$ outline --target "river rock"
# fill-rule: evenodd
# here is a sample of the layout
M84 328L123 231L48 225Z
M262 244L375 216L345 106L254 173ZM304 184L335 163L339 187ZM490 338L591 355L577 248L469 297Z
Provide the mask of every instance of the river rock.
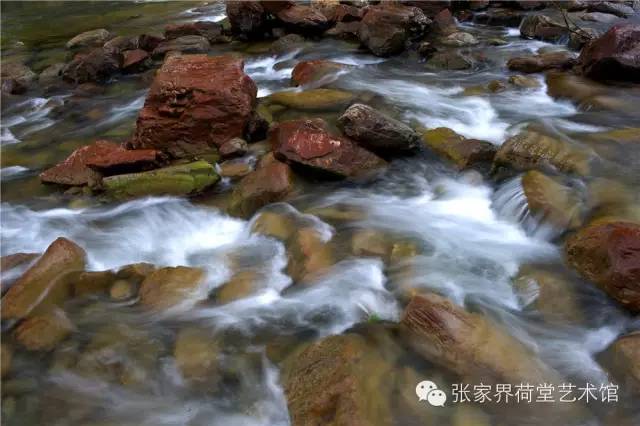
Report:
M562 98L569 99L577 103L588 101L588 99L609 93L609 87L584 77L567 72L552 71L546 74L545 79L547 87L547 93L554 98Z
M580 229L565 242L566 261L585 278L595 283L610 296L632 312L640 312L640 225L630 222L608 221L596 221Z
M37 258L40 257L40 253L24 253L20 252L22 253L17 253L0 257L0 272L4 273L12 269L26 264L31 262Z
M378 56L390 56L404 51L406 42L420 36L424 33L430 21L421 10L415 7L408 7L397 4L387 4L383 4L369 7L362 20L359 31L359 38L362 44L368 48L372 53Z
M139 49L133 50L126 50L122 52L123 57L122 68L123 72L128 73L136 73L141 72L151 67L151 59L149 54L145 50Z
M284 212L262 211L252 220L251 233L257 233L284 241L285 241L295 232L295 226L294 219Z
M456 21L449 9L443 9L436 14L433 18L433 23L432 28L434 32L445 35L451 34L457 32L457 26Z
M306 85L311 83L315 83L330 75L334 75L347 68L347 65L326 60L313 60L309 61L302 61L296 64L296 65L292 71L292 83L297 86L302 85Z
M87 271L79 273L72 281L73 287L73 297L80 297L88 295L100 294L104 294L109 287L116 279L116 274L112 271Z
M328 37L332 37L340 39L351 40L358 40L359 36L358 35L360 31L361 23L360 21L353 21L351 22L339 22L333 27L324 32L324 36Z
M39 175L42 182L76 186L95 183L100 177L98 171L106 175L130 171L147 169L155 167L162 163L163 159L162 153L154 149L127 150L116 144L108 141L97 141L92 144L76 149L67 159L53 167L46 170Z
M10 346L3 341L0 345L0 377L3 378L10 372L11 368L11 364L13 352Z
M281 54L289 52L302 47L305 42L305 38L297 34L289 34L279 38L270 45L269 51L273 54Z
M518 71L528 73L535 73L545 71L551 69L568 69L574 66L576 62L575 58L571 53L561 51L557 52L545 53L529 56L511 58L507 63L508 68L513 71Z
M43 307L55 305L60 302L66 300L70 295L69 281L68 280L70 273L84 269L85 263L85 251L70 240L63 238L58 238L49 246L45 252L14 284L7 292L2 299L1 319L21 319Z
M583 49L578 60L580 70L585 76L598 80L605 80L640 81L640 24L618 24L610 28L604 35L590 43Z
M569 32L565 25L553 20L546 15L538 14L533 14L525 17L520 26L520 32L522 37L527 38L531 38L548 41L556 41L564 37L568 37Z
M341 110L355 100L356 96L350 92L334 89L326 89L320 88L307 90L300 92L295 92L289 91L273 93L267 98L270 102L291 108L300 110L317 111L332 111Z
M140 297L140 303L144 306L157 311L186 306L191 305L197 301L206 298L206 290L203 286L206 274L202 269L182 266L176 267L167 267L158 269L152 273L142 282L139 293Z
M625 18L635 13L634 9L627 5L620 2L604 1L597 1L593 2L588 2L588 9L589 11L605 13L614 15L618 17Z
M116 198L126 198L157 195L191 195L199 193L212 186L219 181L220 177L216 172L214 166L204 160L200 160L195 162L165 167L151 171L116 175L104 178L101 183L108 196Z
M206 38L210 43L214 43L224 40L222 24L210 21L196 21L194 22L190 22L178 24L170 24L166 26L164 32L165 38L169 40L179 38L185 36L201 36Z
M168 57L158 72L137 120L134 138L131 144L131 148L153 148L166 152L174 157L186 157L207 152L213 146L218 146L235 137L242 137L255 105L257 92L256 84L243 72L244 64L241 59L231 56L184 55Z
M109 40L114 37L110 32L105 29L94 29L96 30L87 31L77 35L70 40L66 44L66 49L73 49L85 47L101 47Z
M253 171L253 167L248 163L242 160L229 160L223 162L219 164L219 172L220 176L232 179L236 179L241 178L249 174Z
M72 61L67 64L62 72L62 76L65 81L75 84L79 84L91 82L98 83L104 83L109 80L112 76L119 72L122 63L122 59L121 55L103 48L96 48L87 53L78 54Z
M494 159L494 170L502 166L507 166L517 170L526 170L549 166L561 171L581 175L588 175L590 168L590 163L592 156L590 151L574 145L567 141L553 138L534 131L524 131L510 138L501 145Z
M631 391L640 392L640 332L636 331L622 336L618 338L606 349L605 354L607 361L607 366L620 382L620 388Z
M111 39L105 43L102 47L107 51L112 52L116 54L120 54L127 50L134 50L139 48L138 37L118 36Z
M235 34L247 37L256 37L262 35L266 29L267 15L262 3L258 1L226 1L226 13L232 30Z
M348 108L338 120L345 134L366 148L376 151L390 153L394 153L411 150L417 147L419 140L419 135L411 127L368 106L363 104L354 104Z
M336 262L336 260L333 254L333 249L323 234L313 227L303 226L295 231L286 243L288 256L287 273L296 283L303 282L312 282L314 278L318 277Z
M64 312L58 308L46 313L30 316L19 324L16 329L14 334L16 341L30 351L40 351L47 352L53 350L56 346L70 335L73 330L73 325Z
M256 211L262 207L270 203L280 201L292 192L293 188L293 175L289 166L275 159L273 155L271 153L262 159L257 169L243 178L233 190L229 206L229 213L243 217L249 217Z
M38 83L45 88L46 91L51 86L55 86L62 81L62 74L64 69L66 65L65 63L56 63L49 66L42 71L38 77Z
M254 271L240 271L233 276L226 282L219 287L216 292L216 302L222 305L228 303L245 298L255 293L259 288L259 278Z
M457 47L470 46L478 44L479 42L474 36L468 33L464 32L455 32L451 34L441 39L440 38L440 43L448 46Z
M248 144L244 139L240 138L233 138L221 145L218 151L222 159L227 159L236 157L240 157L246 154L248 150Z
M514 86L521 88L537 88L542 86L541 82L536 78L531 76L519 75L513 75L508 78L508 82Z
M220 354L220 349L216 341L205 331L197 328L184 328L178 332L175 343L174 352L174 356L177 368L183 378L190 384L206 384L209 386L218 379L219 371L218 367Z
M463 378L465 383L513 383L554 383L561 381L556 372L542 362L526 347L484 316L466 311L442 296L431 293L413 296L403 314L401 321L401 332L409 346L428 361L450 370Z
M373 171L385 165L384 161L347 138L333 135L329 132L327 124L321 119L301 119L278 123L270 132L269 139L276 157L293 163L309 167L318 171L341 177L357 177Z
M434 69L453 70L464 70L472 67L472 62L465 56L462 53L455 51L436 52L427 62L427 66Z
M376 347L370 344L361 336L354 334L347 334L328 337L303 347L287 357L281 368L283 385L292 425L297 426L313 426L328 425L328 420L337 425L379 425L392 424L390 397L386 392L392 376L392 365L382 357Z
M524 16L522 12L510 9L496 8L480 13L474 14L474 22L482 24L496 26L515 27L517 28L520 24Z
M454 163L457 168L461 170L482 163L490 163L493 159L496 153L497 147L489 142L473 139L468 139L448 128L441 127L424 131L422 134L422 140L425 145L439 155Z
M584 28L576 31L571 32L568 44L568 47L575 50L580 50L584 46L591 41L596 39L602 35L602 32L596 29L592 28Z
M282 22L289 31L304 34L319 34L329 28L330 22L325 15L315 8L309 5L295 4L278 11L276 14L277 19Z
M524 174L522 178L522 186L528 204L529 210L533 216L542 219L546 222L561 230L577 228L581 224L582 206L575 189L563 184L557 180L538 171L532 170Z
M21 94L27 91L35 80L36 80L37 76L30 68L23 64L15 62L13 63L3 63L0 72L2 84L2 92L12 94Z
M208 52L210 45L209 41L205 37L197 35L186 35L188 36L183 36L170 40L163 41L153 50L152 55L155 58L161 58L170 52L179 52L185 54L195 54Z
M330 21L338 23L347 23L351 22L360 21L366 12L366 8L352 6L347 4L337 4L332 8L332 12L329 16L325 15Z

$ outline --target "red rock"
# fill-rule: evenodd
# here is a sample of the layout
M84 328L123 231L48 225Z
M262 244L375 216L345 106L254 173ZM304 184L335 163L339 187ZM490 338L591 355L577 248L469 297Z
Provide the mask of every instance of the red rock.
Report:
M151 52L162 42L165 40L161 37L157 36L148 34L142 34L137 37L137 47L146 51Z
M433 21L433 26L434 30L440 33L445 34L449 34L457 31L457 26L454 18L449 10L450 9L443 9L434 16Z
M545 53L536 55L511 58L507 63L508 68L513 71L519 71L527 73L533 73L545 71L551 69L567 69L572 67L576 62L572 54L568 52L560 51L558 52Z
M270 12L268 13L276 14L282 10L290 7L295 5L295 1L287 0L264 0L259 2L263 7L265 11Z
M640 224L628 222L604 221L594 223L583 228L567 240L565 248L568 263L589 280L595 283L614 299L633 312L640 312Z
M221 145L219 149L219 153L222 159L226 159L243 156L247 153L248 147L247 142L240 138L234 138Z
M384 161L372 153L359 146L348 138L331 135L328 131L326 123L321 119L306 120L302 119L283 122L274 127L269 136L274 153L277 158L306 166L334 175L342 177L351 177L361 175L385 165Z
M106 141L98 141L92 144L77 149L62 162L40 174L41 182L68 185L80 185L91 184L100 178L101 174L94 169L99 170L105 174L112 174L119 172L140 170L158 164L161 159L161 152L152 149L134 150L127 150L114 143Z
M64 80L75 84L80 84L88 82L97 82L101 83L105 82L120 70L122 57L118 53L107 49L97 48L86 54L76 55L72 61L68 63L62 72L62 76Z
M122 67L123 71L128 72L138 72L144 70L150 66L150 56L145 50L139 49L133 50L127 50L123 52L123 62Z
M334 74L346 67L344 64L334 62L326 60L313 60L309 61L302 61L297 64L292 71L292 82L296 85L304 85L316 81L329 74Z
M247 36L254 36L259 35L266 29L267 15L261 2L255 1L226 1L226 12L232 31L237 34L241 34Z
M612 27L603 35L586 46L582 51L579 60L580 67L583 74L591 78L599 80L607 80L640 81L640 25L634 24L619 24Z
M327 29L330 25L329 19L317 9L306 5L295 5L281 10L276 15L279 20L293 32L306 33L320 33Z
M350 5L340 4L334 9L334 15L329 19L335 22L349 22L360 21L364 15L365 10L362 8L358 8Z
M419 8L402 6L397 4L381 4L381 5L369 7L362 20L359 30L359 36L361 43L377 56L389 56L402 52L407 41L422 35L430 21Z
M211 21L198 21L194 22L191 22L179 24L170 24L165 27L165 39L173 39L184 36L191 35L195 35L202 36L208 39L209 42L213 43L219 40L222 34L222 25Z
M249 121L256 101L257 89L255 83L243 72L244 64L242 59L233 56L181 55L167 58L157 74L138 118L136 131L131 144L131 148L150 148L162 150L174 157L185 157L209 151L211 146L219 146L235 137L242 137Z

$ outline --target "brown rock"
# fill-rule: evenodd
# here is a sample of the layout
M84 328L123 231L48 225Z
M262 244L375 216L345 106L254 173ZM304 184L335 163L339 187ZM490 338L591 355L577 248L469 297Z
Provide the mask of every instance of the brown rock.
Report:
M439 155L454 163L457 168L461 170L482 163L490 163L493 159L496 153L497 148L490 142L472 139L467 139L448 128L437 128L429 130L423 132L422 139L425 145Z
M555 21L545 15L539 14L525 16L520 26L521 37L532 38L549 41L556 41L563 37L568 37L569 32L565 25Z
M151 60L149 54L145 50L139 49L133 50L127 50L123 52L123 59L122 68L124 72L130 73L134 73L143 71L151 66Z
M293 178L291 170L289 166L275 159L272 154L268 154L261 162L257 169L242 179L235 188L231 196L229 211L232 214L243 217L249 217L256 211L262 207L270 203L280 201L286 197L293 190Z
M216 301L220 304L226 304L249 296L256 292L259 288L258 279L259 278L255 272L251 271L242 271L235 274L232 278L217 289L216 294Z
M87 31L77 35L70 40L66 44L66 49L72 49L84 47L101 47L109 40L114 37L111 33L105 29L94 29L96 30Z
M83 269L85 264L85 254L84 250L71 241L64 238L58 238L50 245L40 259L23 274L7 292L2 299L2 310L1 315L2 319L18 319L23 318L41 307L51 305L67 299L70 294L68 279L69 274Z
M115 280L109 289L109 295L111 299L117 301L121 301L129 299L136 295L137 291L136 285L128 281L124 280Z
M73 325L64 312L58 308L48 313L31 316L26 319L19 324L15 331L15 337L18 342L28 350L33 351L51 351L61 342L70 335L73 330Z
M567 186L557 180L538 171L532 170L524 174L522 178L522 185L527 201L530 212L536 217L540 218L558 228L563 230L576 228L580 225L582 213L581 209L582 205L574 189Z
M518 71L528 73L533 73L545 71L551 69L568 69L575 65L576 61L574 57L568 52L553 52L529 56L511 58L507 63L508 68L513 71Z
M137 126L134 138L131 144L133 148L152 148L164 151L175 157L183 157L206 152L213 146L219 146L235 137L242 137L255 105L257 90L255 83L243 71L243 60L230 56L185 55L168 57L157 74L137 121Z
M292 81L295 86L304 85L317 82L328 75L336 74L347 67L346 65L326 60L312 60L310 61L302 61L297 64L292 71Z
M225 161L219 164L220 172L220 176L224 177L231 178L231 179L244 177L253 171L253 169L251 165L243 161L235 161L231 160L229 161Z
M296 426L317 426L330 424L359 426L392 424L390 408L390 395L384 392L388 387L392 371L390 363L383 358L375 347L370 346L363 337L353 334L328 337L307 346L287 357L282 366L282 380L292 424Z
M333 15L328 18L332 21L339 23L345 22L343 23L351 22L360 21L364 15L365 11L364 8L360 8L353 6L345 4L338 4L333 10Z
M402 52L405 48L406 42L422 35L430 21L421 10L415 7L408 7L397 4L383 3L383 4L369 7L361 22L359 33L359 38L362 44L368 48L372 53L378 56L390 56Z
M179 331L175 342L174 353L177 369L185 380L192 384L201 384L206 383L210 385L212 381L217 380L219 372L218 369L220 348L210 335L203 330L192 328L186 328Z
M103 48L96 48L88 53L77 55L71 62L67 64L62 72L62 76L65 81L75 84L80 84L90 82L104 83L120 70L122 59L120 54Z
M27 91L31 85L37 78L36 74L31 69L25 65L20 63L3 63L0 72L2 83L2 92L12 94L21 94Z
M451 34L457 31L457 26L455 20L452 15L449 9L443 9L436 14L433 19L433 30L441 34Z
M172 52L178 52L184 54L199 54L208 52L210 48L210 43L205 37L196 35L189 35L170 40L165 40L159 43L153 51L152 54L153 57L159 59Z
M153 52L158 45L164 40L162 37L150 34L142 34L137 37L136 42L137 47L144 50L148 52Z
M288 261L287 272L296 282L307 281L311 281L335 263L332 247L328 243L318 231L311 227L304 227L297 230L287 242Z
M614 341L605 353L608 359L608 367L620 381L620 388L625 389L632 390L636 392L640 392L640 332L637 331L620 337Z
M11 347L3 341L0 345L0 377L3 378L8 374L11 368L12 355L13 355Z
M565 251L568 263L579 272L582 276L596 284L610 296L632 312L640 312L640 225L631 222L599 221L590 224L580 229L565 242Z
M105 293L107 289L116 279L116 275L111 271L89 271L80 273L72 280L73 284L73 293L74 297L80 297L86 295Z
M205 37L211 44L221 40L223 27L219 23L208 21L197 21L195 22L190 22L178 24L170 24L165 27L165 38L170 40L185 36L193 35Z
M142 282L139 293L140 295L140 303L144 306L156 310L167 310L181 305L187 303L192 303L197 300L205 298L207 294L203 294L202 287L205 277L205 273L202 269L180 266L176 267L171 267L161 268L153 272Z
M640 25L634 24L620 24L612 27L603 35L589 44L583 49L579 58L580 69L584 75L597 80L607 80L640 81Z
M3 273L14 268L31 262L41 255L38 253L16 253L14 254L8 255L0 257L0 270Z
M351 22L339 22L333 27L326 31L325 31L324 35L328 37L333 37L341 39L358 39L358 35L360 30L361 25L361 21L355 21Z
M226 1L226 13L233 32L245 36L257 36L264 32L266 28L267 16L264 6L258 1Z
M325 122L321 118L312 120L295 120L279 123L270 132L270 141L276 157L298 164L310 167L316 170L341 177L356 177L372 171L386 164L382 159L360 147L347 138L331 135Z
M247 153L248 149L247 143L244 139L240 138L233 138L221 145L218 151L222 159L226 159L243 156Z
M41 181L45 183L52 183L64 185L82 185L91 184L99 180L100 175L97 171L107 175L147 169L162 164L162 154L158 151L152 149L134 150L127 150L114 143L106 141L97 141L92 144L77 149L62 162L40 174Z
M320 11L313 7L305 5L296 4L290 7L285 8L276 13L277 18L291 31L294 32L306 34L320 34L330 26L330 22Z

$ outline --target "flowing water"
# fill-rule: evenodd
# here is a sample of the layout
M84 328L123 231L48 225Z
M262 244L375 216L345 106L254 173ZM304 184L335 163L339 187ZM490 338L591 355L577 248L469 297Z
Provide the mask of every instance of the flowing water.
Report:
M227 281L239 268L258 274L265 285L251 296L222 306L201 301L202 294L163 314L150 314L129 303L94 298L73 301L67 308L77 332L52 355L16 354L18 376L4 386L3 421L12 425L45 424L228 425L286 425L290 422L278 368L266 356L265 347L280 339L315 339L344 331L371 320L399 321L402 310L401 287L436 291L468 309L489 315L574 383L606 383L609 379L595 357L622 333L639 327L635 321L593 286L583 282L563 265L560 231L529 213L519 176L496 183L475 172L460 173L432 155L425 153L394 161L383 175L368 183L308 183L302 196L267 208L297 217L338 245L357 229L375 229L416 245L419 254L390 268L379 259L345 254L311 285L293 288L286 270L287 256L283 243L251 232L253 222L230 217L217 207L228 194L230 185L190 200L162 196L117 203L71 196L39 183L37 173L67 156L75 148L101 138L123 141L130 135L149 86L150 74L118 77L101 93L82 99L69 92L52 96L37 90L2 101L2 256L18 252L43 252L56 237L66 236L87 250L89 270L100 271L142 261L162 266L199 266L207 271L206 295ZM260 98L280 90L291 90L290 71L299 60L328 59L352 66L328 83L333 87L361 93L375 105L418 127L449 127L465 137L486 140L498 145L527 126L557 135L598 154L600 161L587 180L612 179L638 191L640 146L622 143L614 146L591 141L587 135L613 129L640 126L638 109L615 110L581 109L569 101L550 98L542 74L539 88L468 96L463 89L508 76L504 61L517 54L564 47L520 38L516 29L467 24L463 28L481 40L504 37L506 45L466 48L477 61L469 71L431 71L411 52L385 60L360 51L356 44L333 40L316 41L279 57L249 44L213 45L211 55L231 51L245 52L245 71L256 81ZM64 42L81 31L104 27L122 35L159 32L168 21L224 19L223 4L133 2L3 3L2 30L3 60L22 57L36 72L65 57ZM531 305L537 291L534 285L528 298L514 288L513 279L524 264L570 275L585 318L580 321L548 321ZM217 389L193 390L177 372L171 344L178 330L195 326L223 345L221 365L225 378ZM73 358L96 334L127 342L115 355L133 384L115 383L100 372L86 375ZM584 424L606 424L615 408L596 407ZM636 86L619 95L639 106L640 94ZM289 111L282 116L314 116L311 112ZM633 424L633 412L626 409L619 415ZM517 420L502 419L495 424L520 424ZM16 276L2 276L6 283Z

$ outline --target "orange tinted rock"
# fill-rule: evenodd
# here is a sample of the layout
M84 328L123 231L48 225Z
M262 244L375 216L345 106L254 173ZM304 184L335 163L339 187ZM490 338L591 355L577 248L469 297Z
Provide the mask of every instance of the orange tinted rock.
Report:
M328 75L336 73L346 68L346 65L326 60L312 60L310 61L302 61L297 64L292 71L292 82L296 85L303 85L315 82Z
M139 49L132 50L127 50L123 52L123 62L122 67L124 72L139 72L149 67L150 65L150 56L145 50Z
M242 59L232 56L183 55L168 57L158 72L147 97L145 104L138 117L135 135L130 145L134 148L154 148L168 153L174 157L184 157L209 151L212 146L219 146L235 137L242 137L255 105L257 90L255 83L243 72L244 64Z
M21 322L16 329L15 334L16 340L28 350L33 351L51 351L73 331L73 325L62 310L57 309L50 312L30 317Z
M156 270L149 275L142 283L139 291L141 304L154 310L165 310L186 303L194 302L199 299L203 298L200 290L205 278L205 273L202 269L180 266L178 267L167 267Z

